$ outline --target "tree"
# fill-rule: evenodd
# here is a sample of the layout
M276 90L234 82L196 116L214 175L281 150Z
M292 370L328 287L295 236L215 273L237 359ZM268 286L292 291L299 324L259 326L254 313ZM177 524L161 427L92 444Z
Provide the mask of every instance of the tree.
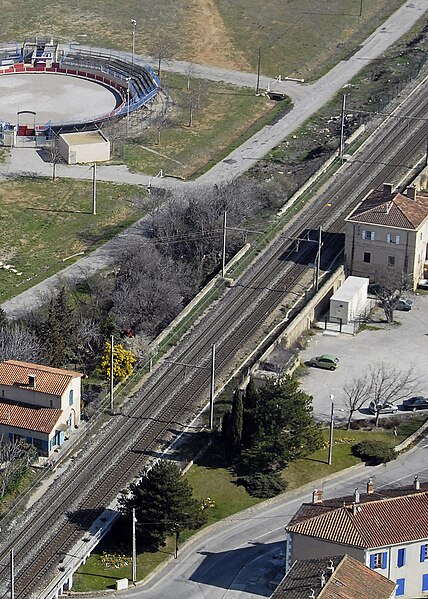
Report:
M409 279L405 274L396 270L397 269L390 268L381 276L378 279L375 292L380 306L384 311L385 316L387 323L392 324L394 320L394 310L403 292L409 289Z
M348 413L347 430L349 430L351 425L351 421L354 413L362 407L369 399L371 395L371 380L366 377L361 377L359 378L354 378L343 387L343 389L345 396L344 403Z
M181 530L199 528L206 520L206 514L201 508L200 503L192 497L192 489L187 479L182 477L180 469L174 464L164 460L160 460L150 468L145 469L140 480L130 485L128 492L124 492L119 498L119 509L128 516L132 513L132 508L136 508L137 528L143 541L147 546L157 548L164 545L167 534L177 533Z
M10 441L5 441L3 437L0 438L0 462L1 466L0 473L0 498L2 498L5 494L27 469L31 463L37 459L37 452L35 448L27 444L21 439Z
M371 366L367 375L370 386L370 395L375 405L376 413L375 426L378 426L380 416L382 407L387 403L395 403L407 397L414 389L415 385L419 382L419 378L415 376L412 366L403 371L398 369L395 365L386 362L378 363Z
M74 302L71 297L71 291L62 286L57 296L50 300L47 310L42 314L42 320L38 326L38 330L36 330L44 348L45 359L50 366L59 367L64 366L74 355L74 350L76 342L77 314Z
M133 372L136 359L132 352L124 348L123 344L114 344L113 353L113 371L114 379L124 380L130 376ZM101 362L101 369L106 379L110 381L111 365L111 344L108 340L105 344L105 350Z
M165 28L159 28L151 33L150 42L148 46L148 50L152 57L157 60L158 65L157 72L159 78L161 75L161 65L163 60L173 57L177 47L177 39L174 32Z
M239 456L241 447L243 420L243 407L242 390L236 389L234 393L230 421L228 427L228 433L227 452L230 463L232 462Z
M246 448L250 446L258 431L257 416L257 408L259 400L259 395L254 381L251 377L245 391L243 411L242 447Z
M38 362L41 358L43 354L42 346L37 336L26 328L25 325L19 322L12 322L0 327L0 361L14 359L29 362Z
M273 472L278 471L286 467L288 463L313 451L321 446L321 435L319 427L314 423L312 416L312 398L299 389L298 381L289 376L277 381L270 381L258 390L258 401L256 412L258 431L253 437L251 447L242 452L241 468L244 474L250 474L256 472Z

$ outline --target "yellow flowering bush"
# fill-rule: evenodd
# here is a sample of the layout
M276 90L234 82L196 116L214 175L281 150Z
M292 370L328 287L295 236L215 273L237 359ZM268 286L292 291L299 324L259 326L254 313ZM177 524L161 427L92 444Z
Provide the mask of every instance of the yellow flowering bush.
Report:
M133 373L136 360L135 356L121 344L114 344L113 353L113 375L115 380L124 380ZM110 380L110 362L111 344L108 340L105 345L105 349L101 363L101 369L106 379Z

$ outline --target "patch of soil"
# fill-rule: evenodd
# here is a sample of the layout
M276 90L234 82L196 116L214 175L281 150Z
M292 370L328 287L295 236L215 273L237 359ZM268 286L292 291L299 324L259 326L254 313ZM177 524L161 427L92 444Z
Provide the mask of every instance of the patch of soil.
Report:
M195 0L195 5L192 11L192 16L188 27L191 38L191 49L189 60L199 63L218 66L235 69L242 69L249 70L250 67L243 54L235 48L215 3L215 0Z

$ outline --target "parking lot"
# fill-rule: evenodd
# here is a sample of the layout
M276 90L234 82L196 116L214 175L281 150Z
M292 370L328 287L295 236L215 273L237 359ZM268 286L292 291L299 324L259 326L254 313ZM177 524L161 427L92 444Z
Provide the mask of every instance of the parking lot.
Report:
M348 414L339 410L345 407L343 386L353 378L365 376L373 363L387 362L398 370L414 369L414 377L421 377L411 394L428 395L427 361L428 357L428 295L420 295L411 298L415 301L412 308L409 312L396 311L393 318L398 324L388 326L376 321L383 318L383 310L377 309L372 326L381 326L381 330L363 330L356 335L342 334L335 336L325 334L321 331L310 337L307 347L300 355L302 364L314 356L325 354L332 354L340 359L339 367L334 371L309 367L306 374L301 377L302 388L313 396L314 410L317 417L323 420L329 419L331 404L330 394L334 396L335 416L337 420L344 419ZM368 417L368 410L363 408L360 413L355 413L354 418ZM401 400L396 403L400 409ZM408 412L403 412L399 409L398 414Z

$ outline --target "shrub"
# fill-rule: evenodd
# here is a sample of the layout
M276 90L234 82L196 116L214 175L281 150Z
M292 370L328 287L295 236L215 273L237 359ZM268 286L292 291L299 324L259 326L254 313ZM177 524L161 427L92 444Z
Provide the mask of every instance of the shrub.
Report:
M396 458L396 454L392 445L383 441L375 441L365 440L352 446L352 453L363 460L370 465L376 465L388 462Z
M269 473L257 473L240 478L238 482L243 485L251 496L264 499L273 497L279 494L285 490L287 486L287 484L282 478L280 473L274 472Z

